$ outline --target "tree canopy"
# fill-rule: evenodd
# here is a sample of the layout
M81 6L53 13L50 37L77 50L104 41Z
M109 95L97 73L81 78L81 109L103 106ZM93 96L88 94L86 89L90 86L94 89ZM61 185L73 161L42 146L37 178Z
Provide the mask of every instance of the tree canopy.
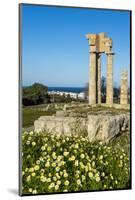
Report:
M42 84L38 83L34 83L32 86L24 87L23 88L23 105L27 106L28 105L34 105L44 103L48 103L49 101L49 95L47 94L48 88L48 87Z

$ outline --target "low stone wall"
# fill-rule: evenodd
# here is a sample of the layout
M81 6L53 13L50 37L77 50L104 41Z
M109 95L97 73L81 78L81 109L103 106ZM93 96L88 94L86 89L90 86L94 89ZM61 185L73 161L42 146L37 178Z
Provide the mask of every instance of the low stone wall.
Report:
M125 131L130 129L130 116L128 113L122 114L117 114L113 115L109 113L95 114L88 114L87 118L79 117L75 117L65 116L61 114L63 113L59 113L55 116L42 116L37 120L34 123L34 128L36 132L38 132L46 130L54 134L64 134L70 136L76 134L81 135L79 134L84 134L88 137L90 141L101 140L99 141L107 142L114 137L120 133L121 131Z

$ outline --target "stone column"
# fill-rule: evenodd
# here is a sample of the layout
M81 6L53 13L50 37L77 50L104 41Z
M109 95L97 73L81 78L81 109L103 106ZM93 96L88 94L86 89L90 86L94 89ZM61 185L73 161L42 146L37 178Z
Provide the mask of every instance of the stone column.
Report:
M110 52L105 54L107 54L107 78L106 93L106 102L108 105L112 105L113 103L113 57L114 53Z
M98 91L97 95L98 99L97 97L98 102L97 100L98 104L101 104L101 54L98 53L97 58L97 91Z
M97 60L96 60L97 58L96 53L97 52L93 51L91 52L90 53L90 69L89 84L89 104L91 105L96 104L96 64Z
M128 104L128 75L127 71L122 71L121 76L121 87L120 100L120 104L124 105Z

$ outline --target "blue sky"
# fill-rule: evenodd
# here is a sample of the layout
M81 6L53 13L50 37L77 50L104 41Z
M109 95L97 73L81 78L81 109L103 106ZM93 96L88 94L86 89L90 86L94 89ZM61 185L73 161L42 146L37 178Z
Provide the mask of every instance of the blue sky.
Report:
M130 72L130 15L128 11L117 11L105 10L91 9L69 8L27 5L25 3L22 7L22 75L23 85L30 85L35 82L39 82L49 86L78 87L83 87L88 82L89 74L89 49L88 42L85 36L88 33L93 33L106 32L108 36L113 39L113 51L115 52L114 61L114 85L120 85L120 74L123 69L127 69L129 74ZM106 76L106 55L103 53L102 60L102 75Z

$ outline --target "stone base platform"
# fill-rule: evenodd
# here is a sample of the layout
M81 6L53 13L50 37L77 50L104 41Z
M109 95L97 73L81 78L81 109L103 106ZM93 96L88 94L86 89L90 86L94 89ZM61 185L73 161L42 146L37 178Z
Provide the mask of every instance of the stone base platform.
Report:
M60 111L53 116L42 116L37 120L34 123L34 128L36 132L38 132L46 130L53 134L58 134L70 136L75 135L84 135L88 137L90 141L94 141L98 140L100 141L107 142L120 133L120 132L130 130L130 114L128 113L109 113L105 112L99 113L98 112L93 114L87 113L87 117L67 116L64 114L64 111Z

